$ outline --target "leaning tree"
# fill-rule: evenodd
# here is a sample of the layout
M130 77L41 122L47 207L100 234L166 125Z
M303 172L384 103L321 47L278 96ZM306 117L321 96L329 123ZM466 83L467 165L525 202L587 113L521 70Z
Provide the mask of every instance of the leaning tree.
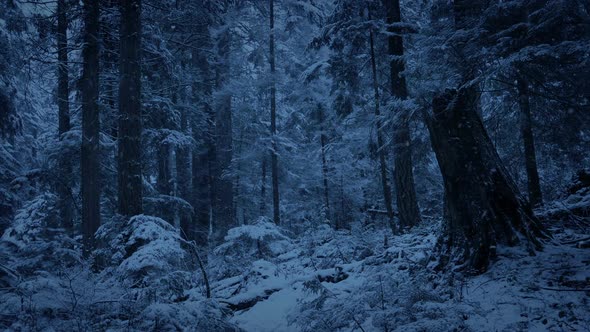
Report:
M474 27L485 6L481 1L455 0L453 4L456 34L460 36L454 46L455 56L461 60L456 63L472 68L457 68L461 75L461 83L457 89L448 89L433 98L431 114L425 113L425 119L444 182L444 232L439 241L438 246L440 253L439 267L447 267L451 264L460 266L461 270L470 273L483 273L496 254L496 248L498 244L513 246L519 244L525 246L531 254L542 248L542 239L547 238L548 234L535 216L529 203L520 193L515 183L504 166L485 128L478 112L479 102L478 81L475 66L469 63L470 42L469 29Z

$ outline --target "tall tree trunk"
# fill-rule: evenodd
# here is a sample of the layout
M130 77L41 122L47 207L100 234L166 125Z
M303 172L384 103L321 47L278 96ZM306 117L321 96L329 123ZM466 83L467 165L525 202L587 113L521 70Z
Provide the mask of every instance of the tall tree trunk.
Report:
M321 149L322 169L324 198L324 202L326 210L326 217L329 221L331 217L330 213L329 192L328 172L327 156L327 137L324 126L324 113L322 105L318 103L318 112L320 127L320 139ZM338 229L339 224L335 224L335 228Z
M198 246L206 251L208 245L211 215L213 185L210 180L210 171L214 156L213 134L212 129L213 113L211 103L213 81L209 60L200 50L192 49L191 65L197 72L197 78L192 85L193 101L198 104L199 112L205 116L204 126L195 116L191 122L193 138L196 142L203 141L202 145L195 146L192 151L192 198L191 203L194 209L192 233ZM210 46L208 27L208 21L196 26L196 32L204 37L203 46Z
M237 224L240 225L244 224L244 220L239 221L238 210L240 198L241 192L240 194L241 184L241 175L240 177L242 163L240 161L241 156L243 149L244 133L245 129L243 125L241 127L238 144L237 152L238 158L236 162L236 173L234 189L234 202L233 211Z
M210 216L211 205L210 204L210 196L208 166L208 153L199 151L193 151L192 160L193 190L193 199L192 203L194 211L194 230L190 230L189 233L193 233L196 241L200 247L205 247L208 245Z
M426 116L432 144L443 176L445 192L445 233L440 242L442 253L441 265L446 265L451 260L457 264L462 264L466 271L472 273L484 272L494 257L497 244L515 245L520 241L519 233L525 241L531 253L542 247L540 239L547 236L525 199L520 195L516 186L501 161L476 111L477 93L473 87L457 90L449 90L444 94L435 98L433 102L433 116Z
M202 164L207 167L208 186L208 224L207 229L209 236L209 240L218 241L219 239L213 234L215 227L214 223L215 219L217 192L217 187L218 181L216 181L217 172L218 168L217 151L215 137L216 130L215 127L215 112L210 103L206 108L207 126L205 142L205 146L207 150L206 164ZM210 94L208 99L212 100L212 94Z
M70 130L69 97L68 55L68 47L67 34L68 22L67 15L66 0L58 0L57 7L57 29L58 81L57 101L58 99L58 129L59 139L61 140L63 135ZM60 179L58 184L59 206L61 225L66 229L68 233L73 234L73 215L72 196L70 190L71 185L72 167L69 157L64 155L60 161Z
M120 61L119 109L118 164L118 194L119 214L126 216L142 214L142 184L141 161L141 134L142 130L141 115L141 0L121 1Z
M475 86L466 84L455 90L449 90L433 99L433 115L424 114L430 134L432 146L437 158L443 179L445 191L444 207L445 229L438 246L441 251L440 267L446 266L450 263L458 264L466 272L475 274L484 272L496 254L497 244L515 245L524 240L524 244L531 254L542 247L541 240L548 236L527 202L519 193L517 187L499 157L478 113L479 95ZM456 0L454 4L455 24L457 29L468 28L486 6L483 1ZM463 82L473 81L474 63L465 63L463 70ZM457 49L461 54L462 46L457 44Z
M175 195L174 191L171 158L172 148L170 144L164 142L160 142L158 147L157 156L158 169L157 176L156 189L160 195L171 196ZM175 219L176 207L169 202L162 204L158 204L157 216L167 221L174 226L175 224Z
M115 141L117 140L118 132L118 110L116 106L118 70L118 61L119 47L116 35L119 31L120 22L114 18L118 16L115 13L119 5L117 0L106 0L102 3L105 12L101 17L100 23L102 28L101 33L103 37L102 43L103 63L101 70L106 74L104 78L105 103L108 107L102 117L105 120L103 124L103 131L109 133ZM116 149L115 152L115 160L116 158Z
M99 1L84 0L84 20L85 24L84 39L84 44L82 52L83 64L82 85L81 89L82 101L82 134L81 157L81 181L82 203L82 227L84 255L88 256L95 247L94 235L100 224L100 194L101 190L99 178L101 171L100 163L99 126L99 110L98 106L99 88Z
M178 148L176 152L176 162L178 190L179 197L188 203L192 203L191 177L190 150L188 146L183 145ZM191 212L183 208L180 212L180 224L181 234L189 241L195 240L195 234L194 223ZM188 135L189 133L187 108L186 105L182 105L181 110L181 131Z
M169 162L170 160L169 156L171 148L169 144L160 142L158 148L157 157L158 165L158 169L156 186L159 193L165 195L172 195L171 176L171 166Z
M120 27L119 0L105 0L100 2L101 8L100 24L102 40L101 49L101 85L101 95L99 101L101 105L101 132L109 136L113 142L118 142L118 116L119 112L118 105L119 63L119 31ZM106 190L103 194L104 199L103 208L107 208L107 213L110 214L117 211L118 202L117 189L117 173L116 166L113 173L109 170L105 170L105 178L102 182L114 183L114 186L106 186ZM109 155L102 157L106 159L116 161L118 152L116 148L109 149Z
M380 110L380 102L379 87L377 77L377 71L374 44L373 30L370 30L370 51L372 74L375 103L375 114L377 130L377 136L378 154L380 166L381 179L385 206L387 213L390 228L394 234L397 233L394 221L394 214L392 204L392 197L387 174L386 156L382 130L382 124ZM371 19L370 13L368 18Z
M267 159L264 155L262 158L261 165L261 172L262 170L261 179L261 190L260 195L261 193L260 200L261 198L260 205L260 216L264 216L266 212L266 187L267 165Z
M395 166L394 175L396 190L396 197L400 227L411 227L419 223L421 219L415 191L412 157L412 150L410 130L410 115L408 110L400 109L397 113L397 121L394 122L393 149L395 157L394 162ZM405 77L403 73L405 70L403 39L400 35L392 35L396 30L391 27L387 30L391 33L388 38L388 51L389 55L394 57L390 63L391 89L392 96L401 101L406 100L408 96L407 86ZM401 23L401 13L399 0L389 0L387 8L387 24Z
M271 80L271 161L272 192L273 200L273 219L276 225L280 225L280 200L279 193L278 170L278 147L276 137L277 130L276 125L276 84L275 51L274 10L274 0L270 0L270 58Z
M529 98L529 89L527 80L520 74L517 79L518 98L520 109L520 117L521 133L524 145L525 161L526 171L527 175L528 193L530 203L534 206L541 205L542 203L542 196L537 167L536 154L532 126L532 122Z
M233 185L232 178L226 174L231 167L233 155L232 120L232 97L226 86L229 80L230 72L230 63L231 31L227 30L220 35L220 39L218 44L219 54L219 63L216 67L216 89L221 92L216 101L214 135L216 161L212 176L214 183L215 193L213 197L213 219L214 239L218 240L222 240L227 233L228 229L235 226L235 218L233 206L234 201L233 194Z
M59 130L60 136L70 130L69 99L69 88L68 65L68 51L67 30L68 24L67 15L66 0L58 0L57 7L57 43L58 65L58 88Z
M345 208L345 203L344 186L343 175L341 175L340 178L340 215L336 220L336 229L338 229L343 226L347 226L349 217Z

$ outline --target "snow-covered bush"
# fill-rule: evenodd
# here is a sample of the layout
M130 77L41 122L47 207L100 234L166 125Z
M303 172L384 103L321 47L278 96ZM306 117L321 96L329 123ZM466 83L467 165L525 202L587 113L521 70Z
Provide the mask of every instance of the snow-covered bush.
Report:
M428 261L428 254L434 243L431 225L402 236L385 238L389 235L387 230L363 230L359 227L354 227L351 234L320 228L302 238L302 247L310 248L303 257L303 262L309 262L315 270L311 278L302 283L305 295L298 303L299 310L290 314L289 321L297 325L301 331L368 330L382 331L403 330L431 331L436 321L442 322L451 329L462 327L461 311L448 309L449 293L448 289L438 280L433 279L433 272L425 268Z
M118 218L102 226L97 233L99 238L104 240L108 245L102 250L101 255L107 260L112 273L121 281L135 289L140 297L161 297L170 299L182 296L183 290L190 288L196 275L188 245L181 237L176 228L164 220L156 217L141 215L133 217L126 221L122 221Z
M0 328L11 330L35 330L47 326L61 326L57 330L75 330L82 322L92 316L91 305L103 296L108 297L112 294L101 294L99 284L95 277L80 256L81 251L76 241L70 237L64 229L58 227L57 197L49 193L42 193L26 203L17 212L11 227L5 231L0 242L0 274L11 278L3 278L2 299L0 307L0 315L5 318L0 323ZM116 285L112 285L113 294L118 294Z
M153 216L137 215L122 223L118 219L100 229L98 233L100 237L109 241L108 249L103 250L103 254L110 253L110 268L105 271L104 275L110 275L126 289L129 297L135 301L131 311L134 315L129 323L134 329L142 331L151 330L166 331L171 330L218 331L231 331L238 330L226 322L226 314L216 302L205 299L199 283L201 276L191 245L181 237L178 230L165 220Z
M155 303L145 308L138 317L134 326L137 330L146 331L241 331L237 327L227 322L226 314L216 301L201 299L199 300L191 300L179 303Z
M22 208L17 211L12 227L8 228L2 236L1 241L1 247L5 253L11 253L11 267L24 276L32 275L38 270L53 269L57 266L70 266L80 261L79 252L75 250L76 242L66 234L64 230L58 227L58 218L56 204L57 199L55 195L48 193L43 193L24 204Z
M215 276L225 276L225 277L237 275L242 272L255 261L261 259L271 260L292 249L293 245L292 239L279 227L267 218L261 217L254 224L240 226L229 230L224 242L214 250L214 255L220 259L213 259L212 263Z
M345 230L335 230L328 225L324 224L307 230L300 239L304 242L302 256L308 259L312 265L319 269L333 268L339 264L343 264L362 259L373 254L377 247L383 248L383 237L374 238L374 231L364 231L359 223L351 225L354 236L350 236L351 231Z

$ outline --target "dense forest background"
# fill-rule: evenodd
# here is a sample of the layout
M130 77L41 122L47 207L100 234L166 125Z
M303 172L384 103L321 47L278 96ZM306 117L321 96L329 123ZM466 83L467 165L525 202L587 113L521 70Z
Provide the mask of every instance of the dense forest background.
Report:
M590 3L586 0L205 0L0 0L0 327L7 330L268 331L463 331L590 330L590 223Z

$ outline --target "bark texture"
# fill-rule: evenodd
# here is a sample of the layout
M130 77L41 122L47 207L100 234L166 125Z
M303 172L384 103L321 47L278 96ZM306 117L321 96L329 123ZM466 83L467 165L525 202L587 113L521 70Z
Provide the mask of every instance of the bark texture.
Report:
M120 53L119 117L118 144L118 210L121 215L130 216L142 213L142 185L141 162L141 133L142 129L141 116L141 22L141 0L127 0L121 2Z
M82 50L83 66L81 93L82 97L82 133L81 156L81 182L82 204L82 227L84 254L88 256L95 247L95 240L94 235L100 224L100 194L101 190L99 178L101 171L100 167L99 122L99 110L98 106L99 88L99 2L91 0L84 0L84 15L85 29L83 38L85 43Z
M395 168L394 173L394 180L396 191L396 199L400 228L408 228L420 223L421 218L416 196L413 170L411 136L410 133L410 115L407 109L396 110L394 125L393 141L394 161ZM405 63L403 59L404 52L403 39L401 35L390 35L388 38L388 54L393 57L390 63L391 91L392 96L400 101L408 99L408 91L405 77L403 73L405 70ZM388 0L387 5L387 22L389 25L401 22L401 13L399 0ZM401 31L390 26L389 32L393 33Z
M521 135L523 140L525 161L526 171L527 175L528 193L530 203L534 206L541 205L542 203L542 195L537 166L535 146L532 125L532 120L529 99L529 89L527 80L520 75L517 80L518 98L520 109L520 117Z
M517 188L501 161L476 111L477 93L474 88L463 88L459 90L448 90L433 100L433 117L427 116L427 123L430 133L432 145L436 155L443 178L445 191L445 233L439 244L442 250L441 265L445 265L451 262L462 266L465 271L471 273L481 273L486 270L491 260L495 257L497 244L516 245L522 240L531 253L542 247L541 239L548 236L527 202L519 193Z

